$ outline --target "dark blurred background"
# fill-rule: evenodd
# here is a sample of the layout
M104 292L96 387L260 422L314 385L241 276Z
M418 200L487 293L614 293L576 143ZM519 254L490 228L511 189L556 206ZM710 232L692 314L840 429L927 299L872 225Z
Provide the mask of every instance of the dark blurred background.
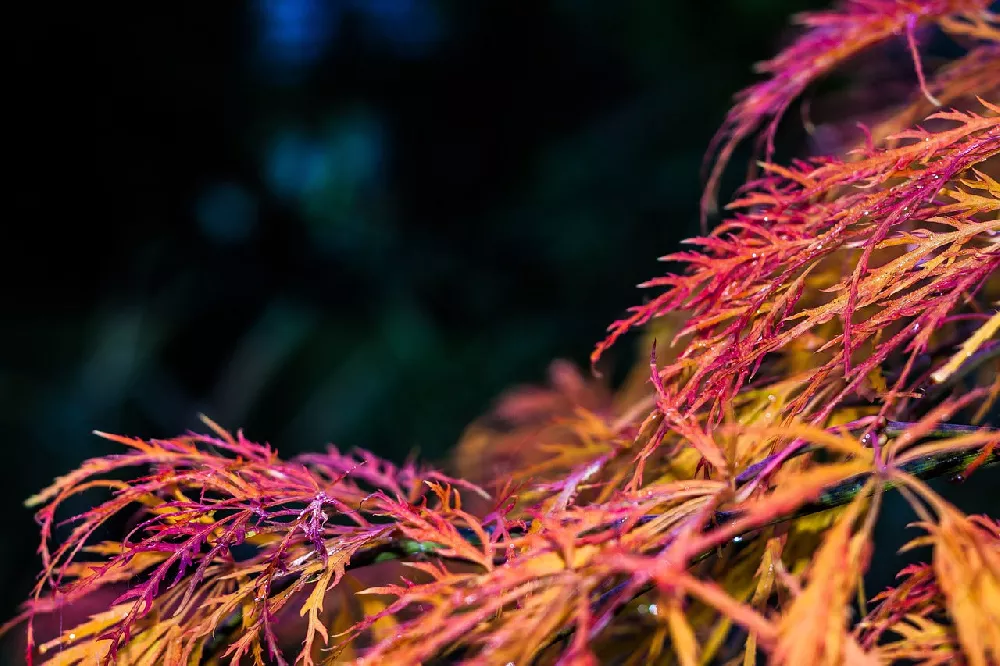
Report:
M700 160L735 91L754 80L750 66L781 46L789 14L822 4L814 0L720 0L716 2L569 0L260 0L253 2L20 5L6 26L14 64L5 86L11 183L2 264L3 324L0 328L0 426L3 437L0 557L0 617L10 617L37 572L35 525L21 501L86 458L114 450L90 430L165 437L197 426L198 411L292 455L327 443L365 447L396 460L413 453L440 460L468 423L506 386L540 380L553 357L582 363L610 320L641 298L633 285L661 271L654 259L697 231Z

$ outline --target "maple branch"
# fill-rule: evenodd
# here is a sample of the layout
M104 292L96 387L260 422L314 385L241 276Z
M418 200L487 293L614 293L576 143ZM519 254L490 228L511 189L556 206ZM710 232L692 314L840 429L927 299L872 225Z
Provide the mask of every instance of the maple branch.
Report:
M988 450L984 448L958 452L950 452L926 456L901 465L897 469L906 474L925 480L944 477L961 477L962 473L986 453L979 467L993 466L1000 463L1000 446ZM737 552L748 546L752 540L747 537L762 528L793 520L846 505L853 501L865 487L875 472L851 477L828 489L814 502L803 505L791 514L779 517L733 538L730 545ZM631 602L654 589L655 583L649 582L638 585L630 578L599 594L591 604L593 615L598 616L603 612L619 613ZM944 437L948 433L989 430L988 428L978 428L953 424L943 424L927 435L930 437ZM554 637L547 647L568 640L576 630L575 625L565 629ZM739 512L716 512L716 524L728 522L738 516ZM698 563L719 552L719 548L712 548L695 557L690 564ZM898 485L890 480L881 485L881 490L889 490Z
M937 453L906 462L897 468L901 472L926 480L943 477L960 477L974 462L979 461L978 467L992 466L1000 462L1000 446L988 450L984 447L955 452ZM802 505L795 510L733 537L730 544L731 548L741 550L754 540L750 536L763 528L787 522L849 504L865 487L875 472L870 472L851 477L824 491L815 501ZM395 560L416 561L432 558L445 561L468 562L459 556L443 552L445 546L432 542L398 537L361 551L345 565L345 571L357 570L380 562ZM611 612L617 615L629 602L654 588L652 583L637 585L630 579L598 594L591 604L595 615ZM205 656L216 656L228 646L230 638L241 630L242 612L238 610L220 624L215 637L206 645ZM925 433L921 439L940 439L973 432L990 431L994 429L958 424L944 423ZM880 430L882 435L893 438L903 434L913 423L887 421ZM711 527L717 527L736 519L742 512L721 510L715 512ZM458 526L457 530L463 539L475 546L481 546L479 536L471 528ZM276 582L272 590L278 594L295 582L295 575L290 573ZM550 645L567 639L576 631L574 626L554 636ZM694 557L691 564L700 562L719 552L719 548L712 548ZM586 531L585 535L596 534L622 525L621 521ZM531 522L527 521L524 527L509 530L513 536L523 535L531 528ZM761 469L775 456L770 456L743 473ZM494 561L498 566L507 562L504 553L498 553ZM636 525L645 524L655 517L645 516L636 520ZM890 489L896 484L887 480L881 488ZM492 537L495 528L486 527L487 536ZM796 455L812 450L806 447ZM752 473L743 482L755 477Z
M760 461L749 466L736 477L737 484L741 485L753 480L766 468L776 460L783 457L789 460L807 453L813 452L820 448L814 445L808 445L800 448L790 454L779 452L766 457ZM989 431L989 428L960 424L941 423L925 433L922 439L941 439L965 433ZM912 422L898 421L886 421L878 433L887 438L892 439L905 433L907 429L917 424ZM850 432L860 432L864 428L851 428L852 424L847 424L844 428ZM871 421L854 422L868 425Z
M1000 446L987 451L984 447L963 451L939 453L912 460L898 467L899 471L924 480L959 476L981 457L983 461L976 467L988 467L1000 462ZM438 552L445 547L436 543L399 537L361 552L346 565L346 571L365 567L380 562L399 559L421 559L432 557L445 560L467 561L460 557ZM849 478L824 491L816 501L803 505L793 513L776 518L762 527L780 523L839 507L851 502L871 478L874 471ZM960 424L943 423L923 435L922 439L942 439L962 433L989 432L994 429ZM905 422L888 421L882 430L883 434L889 437L899 436L914 424ZM741 512L720 510L715 513L714 520L716 526L733 520ZM459 534L472 545L481 546L479 538L473 530L465 527L457 527ZM510 532L514 537L526 533L531 528L531 521L526 521L523 528L512 528ZM584 537L621 524L620 522L586 531ZM643 516L635 524L642 525L656 517ZM753 466L758 469L775 457L771 456ZM495 562L502 565L507 558L500 554ZM485 527L486 534L491 537L495 528ZM882 488L891 489L895 484L887 481ZM806 446L797 455L812 450Z

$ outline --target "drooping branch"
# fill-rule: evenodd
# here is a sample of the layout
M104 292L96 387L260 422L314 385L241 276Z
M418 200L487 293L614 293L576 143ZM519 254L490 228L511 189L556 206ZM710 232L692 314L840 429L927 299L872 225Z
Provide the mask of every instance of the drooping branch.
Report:
M870 482L876 473L870 472L847 479L829 488L815 501L803 505L787 515L778 516L748 532L735 535L730 540L730 548L739 551L753 543L751 536L762 528L789 522L811 515L845 506L854 501L866 489L890 490L896 486L896 482L887 478L878 486L872 486ZM909 461L897 467L899 472L923 480L942 478L960 478L973 464L978 468L992 467L1000 463L1000 446L987 445L981 448L930 455ZM595 593L591 602L593 616L618 613L631 602L654 589L655 583L648 581L638 583L630 577L606 589ZM926 434L927 439L944 438L960 433L981 432L994 432L993 429L946 423L938 426ZM708 529L713 529L738 517L741 511L721 511L715 513L714 520ZM891 421L885 428L885 435L898 436L913 424ZM572 625L554 636L548 645L567 641L576 629ZM697 563L720 553L717 547L702 552L691 559L690 564ZM653 518L639 520L640 524Z

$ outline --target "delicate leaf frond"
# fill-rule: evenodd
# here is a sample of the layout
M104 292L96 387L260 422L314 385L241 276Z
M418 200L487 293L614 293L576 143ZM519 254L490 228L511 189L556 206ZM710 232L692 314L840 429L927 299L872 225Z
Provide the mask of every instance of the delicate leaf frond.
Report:
M936 24L955 34L997 42L997 19L985 11L990 4L989 0L921 0L902 2L895 0L847 0L840 10L802 14L797 21L808 29L798 40L771 60L758 64L756 70L769 78L737 94L735 103L712 142L708 156L716 156L702 201L703 213L714 208L718 182L737 145L764 125L763 141L767 160L773 153L778 123L791 104L809 85L852 57L878 43L902 35L914 42L917 30ZM914 51L916 72L922 78L919 55Z
M685 308L694 312L684 331L694 335L675 361L659 372L659 381L670 387L661 398L661 409L690 412L707 408L716 415L777 352L788 353L810 333L823 339L819 359L801 379L799 392L782 411L822 423L841 402L864 391L864 382L892 356L903 351L913 359L933 351L931 335L946 335L948 318L980 290L1000 266L1000 248L995 241L1000 225L995 214L998 199L992 181L973 168L1000 153L1000 119L995 106L985 103L986 115L956 111L938 112L931 117L951 122L951 128L932 133L917 128L896 134L900 146L868 151L861 159L848 162L827 158L784 168L764 165L768 173L732 205L741 213L698 242L706 253L679 253L669 258L688 264L689 270L647 282L667 290L611 327L609 336L594 352L595 359L624 332L675 308ZM902 398L921 379L905 372L898 379L890 395ZM978 347L991 336L992 323L987 323L976 341ZM845 267L851 277L838 277Z

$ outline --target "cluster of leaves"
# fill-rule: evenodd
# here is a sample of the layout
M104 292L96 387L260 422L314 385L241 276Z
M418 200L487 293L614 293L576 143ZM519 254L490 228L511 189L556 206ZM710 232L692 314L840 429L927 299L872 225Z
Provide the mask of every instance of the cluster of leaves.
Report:
M43 574L25 611L29 654L53 665L84 663L100 654L107 663L391 663L540 664L753 662L763 653L776 664L962 663L981 666L1000 662L1000 523L988 516L966 516L927 485L926 478L967 474L1000 461L1000 436L988 416L1000 393L1000 279L1000 185L996 177L1000 135L1000 18L973 0L855 0L832 12L806 15L804 35L761 69L768 78L741 94L715 142L722 148L707 189L707 203L735 145L765 125L762 171L738 193L729 217L687 251L665 257L676 269L647 283L661 292L612 326L593 359L629 330L646 325L648 358L617 395L565 364L554 366L552 388L515 391L469 430L457 450L455 478L410 464L400 468L366 453L326 452L283 462L273 450L211 425L216 434L147 441L114 436L128 452L90 461L30 501L41 508ZM902 36L914 59L917 84L912 102L888 111L843 154L773 164L771 144L780 117L809 84L860 51ZM899 586L866 600L860 582L872 555L872 532L884 490L894 487L911 502L921 533L909 547L930 546L932 562L903 570ZM34 635L37 618L70 611L98 591L109 589L118 597L108 607L44 640ZM939 29L967 48L965 56L924 76L917 37ZM69 535L56 540L57 512L70 498L92 489L111 490L111 497L72 519ZM134 523L121 541L97 540L108 522L132 511ZM122 482L119 471L137 467L150 473ZM673 344L657 353L656 338Z

